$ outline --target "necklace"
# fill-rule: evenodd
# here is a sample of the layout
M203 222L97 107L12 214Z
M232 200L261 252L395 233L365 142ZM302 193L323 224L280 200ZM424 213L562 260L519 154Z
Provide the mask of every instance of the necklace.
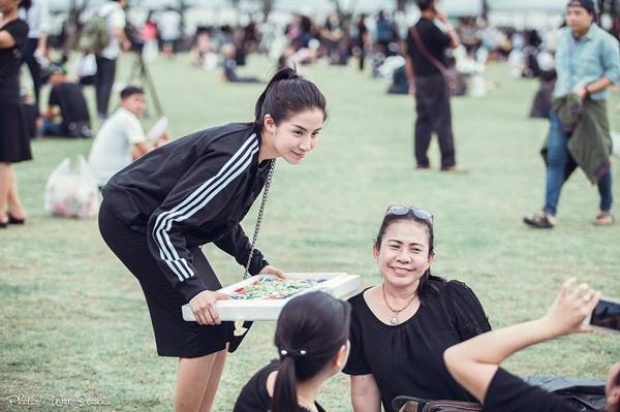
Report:
M382 284L381 288L384 301L388 309L393 312L390 322L392 325L396 325L399 323L397 315L401 312L408 308L412 303L416 297L418 293L414 293L410 299L406 304L406 305L399 309L396 309L392 308L388 302L384 287L384 284Z

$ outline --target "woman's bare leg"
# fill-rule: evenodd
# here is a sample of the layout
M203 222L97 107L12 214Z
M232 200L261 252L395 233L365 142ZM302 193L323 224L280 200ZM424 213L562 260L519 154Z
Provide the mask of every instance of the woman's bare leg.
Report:
M223 350L215 354L217 355L212 367L210 376L208 382L200 408L200 412L210 412L213 405L214 401L222 374L227 354L227 350Z
M7 220L6 210L8 205L8 198L10 186L11 167L11 163L0 163L0 222L6 222Z
M227 352L224 350L200 358L179 358L178 377L175 398L175 412L210 412L213 404L223 370Z
M19 194L17 182L13 168L9 168L9 187L7 199L7 204L8 212L14 217L18 219L26 219L25 213L22 206L19 198Z

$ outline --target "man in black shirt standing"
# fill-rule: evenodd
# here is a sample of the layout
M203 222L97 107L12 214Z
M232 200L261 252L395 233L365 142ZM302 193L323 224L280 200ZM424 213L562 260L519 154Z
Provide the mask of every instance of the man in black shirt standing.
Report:
M415 25L410 28L407 35L406 67L410 88L410 93L414 95L416 100L415 145L415 157L418 169L430 169L430 164L427 154L433 132L437 132L441 156L441 171L457 171L456 164L450 104L445 59L445 53L448 48L454 49L460 45L459 36L454 28L447 20L445 14L436 8L435 0L416 0L421 12L421 17Z

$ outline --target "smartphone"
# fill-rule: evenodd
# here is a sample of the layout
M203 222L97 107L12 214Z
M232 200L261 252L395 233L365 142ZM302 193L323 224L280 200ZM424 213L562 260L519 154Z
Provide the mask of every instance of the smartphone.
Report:
M588 324L594 328L602 330L620 333L620 301L607 298L603 297L602 296L588 319Z

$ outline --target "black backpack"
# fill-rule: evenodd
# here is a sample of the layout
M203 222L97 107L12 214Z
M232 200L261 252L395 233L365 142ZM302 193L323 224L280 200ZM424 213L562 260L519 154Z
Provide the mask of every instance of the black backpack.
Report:
M604 410L606 404L605 391L605 381L568 377L528 376L523 378L528 384L538 386L557 395L561 396L579 410L583 412ZM392 410L399 412L478 412L482 410L482 405L472 402L441 400L427 400L410 396L402 395L394 398L392 402Z

